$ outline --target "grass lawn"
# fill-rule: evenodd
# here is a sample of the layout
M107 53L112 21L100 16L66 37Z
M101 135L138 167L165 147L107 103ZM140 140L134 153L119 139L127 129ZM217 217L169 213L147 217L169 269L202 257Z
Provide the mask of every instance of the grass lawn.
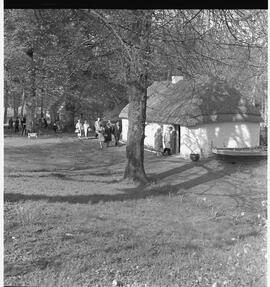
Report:
M261 287L266 286L266 228L265 224L267 191L266 184L267 178L266 161L240 162L232 163L209 159L195 163L175 157L157 157L151 153L145 152L145 167L147 174L156 182L144 187L121 181L125 164L125 147L110 147L101 151L95 139L79 140L63 134L56 137L42 136L36 140L17 137L5 137L4 142L4 165L5 169L4 182L5 191L4 220L4 284L10 286L113 286L113 282L119 286L141 287L178 286L184 287L201 286L238 286Z

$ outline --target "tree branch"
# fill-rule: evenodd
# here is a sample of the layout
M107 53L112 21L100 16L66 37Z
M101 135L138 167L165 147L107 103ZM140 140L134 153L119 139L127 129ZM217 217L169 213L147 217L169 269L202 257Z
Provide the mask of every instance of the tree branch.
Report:
M227 20L226 12L224 11L222 11L226 25L230 33L237 42L238 40L238 39L234 34L231 29Z
M126 52L128 57L127 57L130 62L133 62L133 59L126 45L123 41L119 34L118 34L112 26L108 22L104 17L95 11L91 9L90 8L90 13L92 14L103 22L103 23L107 28L108 29L112 31L115 36L119 41L123 47ZM89 15L85 13L82 11L83 14L89 18Z

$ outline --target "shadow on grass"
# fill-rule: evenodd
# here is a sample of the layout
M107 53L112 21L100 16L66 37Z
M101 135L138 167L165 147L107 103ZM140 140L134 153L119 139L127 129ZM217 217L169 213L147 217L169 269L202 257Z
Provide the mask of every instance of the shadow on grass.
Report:
M114 194L100 194L78 195L56 196L49 196L38 194L33 194L29 195L20 193L5 193L4 198L5 201L13 202L29 200L46 200L50 202L67 202L73 204L79 203L84 204L89 204L87 203L95 204L101 202L107 202L131 200L137 200L155 196L179 194L186 194L190 188L197 186L201 184L216 180L233 173L237 168L235 165L231 166L225 165L221 170L215 170L205 166L204 163L190 163L183 166L175 168L159 174L151 175L151 179L163 179L169 176L175 175L199 165L207 170L207 173L197 177L197 178L185 181L178 184L170 184L163 186L148 185L144 186L139 186L131 188L125 188L119 189L120 193ZM234 193L233 198L238 197Z
M116 175L120 175L123 173L121 172L112 172L106 171L108 172L88 172L87 174L83 173L69 175L57 172L53 173L53 172L46 174L35 176L38 178L55 178L66 181L76 182L103 183L108 184L117 183L120 181L116 179L108 180L93 180L77 179L74 177L79 176L91 176L100 177ZM8 177L13 178L33 178L33 175L29 174L28 175L24 174L13 174L8 176ZM76 169L76 171L81 170L85 170L82 168L80 169ZM39 171L35 171L33 172L37 172Z

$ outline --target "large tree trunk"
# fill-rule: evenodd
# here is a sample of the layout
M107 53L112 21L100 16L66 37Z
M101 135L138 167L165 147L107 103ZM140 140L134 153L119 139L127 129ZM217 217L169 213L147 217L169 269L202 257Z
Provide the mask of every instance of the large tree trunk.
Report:
M27 123L27 128L30 130L35 130L35 126L36 108L36 74L34 58L34 53L33 48L31 48L25 53L30 57L31 61L31 95L27 107L27 119L26 117Z
M144 183L148 182L148 179L145 173L144 166L144 149L145 127L146 112L147 92L148 80L147 82L148 72L149 44L151 21L151 11L133 10L134 17L134 21L132 25L132 32L130 36L130 39L133 46L133 50L132 57L127 76L129 87L129 109L128 116L129 124L128 129L126 153L128 162L125 169L124 178L130 179Z
M22 118L24 115L25 101L25 92L23 87L22 97L22 101L20 115Z
M57 112L58 108L56 106L52 105L49 109L50 119L52 124L54 121L56 121L57 117Z
M63 118L65 129L66 131L73 132L75 128L74 126L75 112L75 107L72 103L68 103L65 105Z
M41 96L41 102L40 107L41 115L40 113L41 118L44 117L44 107L43 94L43 90L40 92L42 93Z
M127 142L126 153L128 161L125 170L124 178L127 178L144 183L148 181L145 173L144 166L144 149L145 127L146 105L147 94L146 93L147 89L142 90L137 87L134 83L129 89L129 109L128 116L129 122L127 138Z

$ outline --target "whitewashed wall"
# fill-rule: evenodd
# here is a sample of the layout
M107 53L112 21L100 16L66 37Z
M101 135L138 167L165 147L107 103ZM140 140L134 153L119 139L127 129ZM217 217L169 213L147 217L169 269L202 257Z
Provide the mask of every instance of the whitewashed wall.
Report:
M257 146L259 145L259 140L260 128L259 123L235 123L230 122L226 123L222 123L201 125L198 127L193 128L181 127L181 141L180 154L184 157L189 157L190 152L199 153L204 157L208 157L211 153L211 147L220 147L239 148Z
M145 129L145 138L144 142L145 146L152 148L156 147L155 146L155 134L157 130L160 126L159 124L155 123L147 123Z
M152 148L154 148L155 142L155 138L154 136L157 130L160 126L159 124L155 123L147 123L145 129L145 138L144 142L145 146ZM128 120L126 119L122 119L122 139L123 141L127 141L128 124Z
M181 126L180 139L180 154L182 157L189 158L190 153L200 153L203 158L211 155L211 147L224 147L237 148L257 146L259 145L259 141L260 127L259 123L237 123L227 122L229 123L206 124L193 128L189 128ZM154 148L154 135L157 129L161 125L154 123L150 123L146 125L145 132L145 145ZM122 119L122 140L127 141L128 119ZM163 125L163 134L166 129L167 125Z
M126 142L127 140L128 124L128 120L126 119L122 119L122 140Z

